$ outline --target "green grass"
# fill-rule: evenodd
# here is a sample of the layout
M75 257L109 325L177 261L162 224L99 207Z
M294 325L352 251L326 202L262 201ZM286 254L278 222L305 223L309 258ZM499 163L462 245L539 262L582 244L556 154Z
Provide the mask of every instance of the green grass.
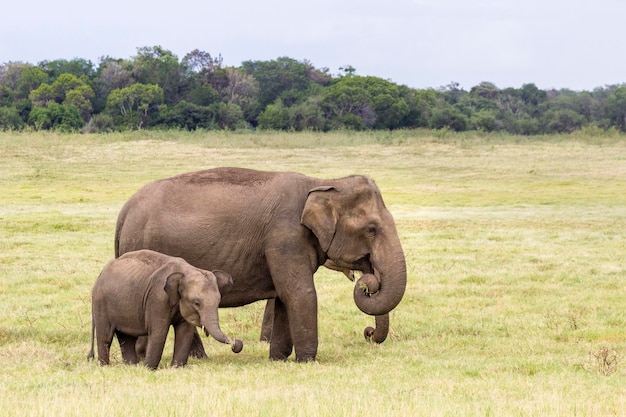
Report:
M600 134L526 138L504 135L455 134L448 132L406 131L357 133L185 132L138 132L91 136L0 132L0 415L45 416L163 415L270 416L625 416L626 404L626 136ZM168 343L159 371L123 365L115 345L112 366L104 368L86 360L90 338L90 290L100 270L113 255L114 219L125 200L145 183L177 173L217 166L239 166L271 170L289 170L326 178L358 173L373 176L396 220L406 254L409 278L406 296L393 313L391 335L383 345L369 345L362 337L363 328L374 323L353 305L351 283L340 274L321 269L316 276L319 301L320 343L317 364L268 361L268 345L258 341L263 308L262 303L219 311L223 330L245 341L244 351L236 356L227 347L205 338L209 360L192 359L185 369L168 369L173 347Z

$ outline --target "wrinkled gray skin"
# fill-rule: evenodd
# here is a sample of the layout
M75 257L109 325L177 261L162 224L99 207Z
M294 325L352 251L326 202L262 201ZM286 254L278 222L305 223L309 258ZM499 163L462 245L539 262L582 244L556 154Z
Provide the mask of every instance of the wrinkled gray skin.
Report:
M361 176L324 180L293 173L267 172L233 168L220 168L184 174L148 184L131 197L121 210L117 223L115 247L117 256L129 251L146 248L181 257L196 267L226 270L233 276L233 287L221 300L220 307L234 307L265 299L274 299L270 354L270 359L285 360L295 347L296 361L315 360L318 346L317 299L313 276L318 267L329 261L338 269L373 274L378 282L374 294L357 281L354 297L357 307L367 314L385 317L402 299L406 285L406 268L404 255L392 216L385 206L379 190L371 179Z
M147 335L147 348L144 363L149 368L156 369L160 361L170 325L174 326L175 338L172 366L184 366L187 362L196 326L204 328L206 333L222 343L232 344L234 351L241 351L242 343L225 335L219 327L218 308L221 297L220 291L225 291L233 285L231 276L221 271L210 272L193 267L183 260L148 250L142 250L127 253L107 264L95 282L92 292L92 342L88 359L94 358L94 331L97 336L98 356L100 365L108 365L110 348L114 334L118 339L125 363L137 364L139 360L134 348L137 337Z

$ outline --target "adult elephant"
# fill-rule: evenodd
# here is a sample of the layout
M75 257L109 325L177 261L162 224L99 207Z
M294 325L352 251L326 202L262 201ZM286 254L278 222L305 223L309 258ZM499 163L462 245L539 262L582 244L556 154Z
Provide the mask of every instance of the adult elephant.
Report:
M265 299L274 299L272 334L270 344L270 359L285 360L295 347L296 361L315 360L318 346L317 313L317 298L313 278L314 272L327 261L338 269L363 271L364 275L355 285L354 302L366 314L388 318L388 314L402 299L406 285L406 268L404 254L392 216L385 206L380 191L371 179L363 176L324 180L293 173L267 172L236 168L219 168L180 175L148 184L131 197L121 210L117 222L115 242L116 257L131 250L148 249L183 258L197 268L225 270L233 277L233 286L221 299L220 307L235 307Z

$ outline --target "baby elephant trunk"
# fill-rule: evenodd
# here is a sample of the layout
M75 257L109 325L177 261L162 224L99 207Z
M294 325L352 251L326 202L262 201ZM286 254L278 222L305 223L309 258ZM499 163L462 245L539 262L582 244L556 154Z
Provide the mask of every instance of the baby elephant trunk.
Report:
M207 326L203 325L201 326L207 337L209 335L219 342L231 345L231 348L234 353L239 353L243 348L243 342L238 339L229 337L222 332L217 321L218 320L208 320Z

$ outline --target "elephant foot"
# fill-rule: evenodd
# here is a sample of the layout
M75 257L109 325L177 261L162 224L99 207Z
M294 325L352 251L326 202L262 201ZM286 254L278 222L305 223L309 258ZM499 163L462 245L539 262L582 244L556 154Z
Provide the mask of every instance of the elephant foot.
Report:
M276 361L285 361L291 355L292 351L292 346L290 345L279 346L274 340L270 345L270 359Z
M310 356L298 357L297 355L296 360L296 362L303 363L315 362L316 360L315 356Z
M286 353L278 352L274 352L270 351L270 360L275 361L286 361L290 355L291 353L292 352Z

